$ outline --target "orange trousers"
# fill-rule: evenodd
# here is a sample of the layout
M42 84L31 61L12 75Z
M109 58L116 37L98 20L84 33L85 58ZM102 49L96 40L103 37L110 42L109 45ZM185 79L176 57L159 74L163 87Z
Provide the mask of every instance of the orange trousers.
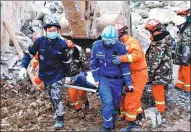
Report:
M184 91L189 92L191 91L191 66L180 66L178 72L178 80L176 84L177 87L184 90Z
M38 51L34 57L32 67L35 69L38 65L39 64L38 59Z
M135 121L138 114L143 112L142 108L141 107L141 99L144 89L145 86L147 82L148 78L148 74L147 70L140 70L142 71L133 72L132 75L132 80L134 88L134 91L132 92L127 93L126 96L121 96L120 105L120 110L121 114L120 117L125 117L125 120L130 121Z
M155 100L156 108L157 106L158 111L162 113L165 111L165 98L164 85L158 84L152 84L152 94Z
M40 79L38 76L38 71L37 71L34 77L34 81L40 89L40 90L44 91L45 89L44 88L44 84Z
M86 91L72 88L68 88L69 94L70 99L72 103L73 104L75 109L77 110L81 108L81 103L84 103L88 100L87 99Z

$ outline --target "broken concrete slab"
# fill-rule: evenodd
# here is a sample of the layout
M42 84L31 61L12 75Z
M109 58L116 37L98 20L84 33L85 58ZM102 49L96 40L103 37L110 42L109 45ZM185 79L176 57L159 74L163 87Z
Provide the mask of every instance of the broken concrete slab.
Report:
M139 24L142 19L142 17L137 13L132 12L131 16L132 20L132 24L136 25L140 25Z
M164 7L164 3L161 1L145 1L146 7L151 8L153 8Z
M151 19L155 19L159 21L163 24L168 24L174 21L172 20L177 16L176 12L175 12L170 9L165 9L157 8L153 8L155 9L151 9L149 13L149 18Z
M152 125L153 128L158 127L160 124L161 126L162 120L161 115L159 111L158 111L156 107L151 107L153 108L149 108L145 110L144 111L144 112L146 119L151 119Z

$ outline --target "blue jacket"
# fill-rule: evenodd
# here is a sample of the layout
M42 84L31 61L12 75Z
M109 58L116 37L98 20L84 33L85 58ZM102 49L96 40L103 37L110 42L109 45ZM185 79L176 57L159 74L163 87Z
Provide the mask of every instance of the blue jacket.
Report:
M89 82L88 83L86 76L87 78L87 72L81 72L81 73L75 76L72 80L72 84L78 86L89 88L96 89L96 87L92 84Z
M118 76L123 76L124 79L127 85L128 86L132 85L132 81L130 71L130 64L128 63L122 63L118 65L117 65L112 62L115 56L118 55L123 55L127 54L127 51L125 46L120 41L111 48L105 48L103 44L102 45L102 40L97 40L99 41L95 41L92 48L92 53L91 58L90 65L93 75L95 82L100 82L99 77L100 76L107 76L111 77Z
M39 62L39 78L44 82L48 84L51 84L63 78L65 74L64 73L64 66L62 62L63 61L68 61L69 58L67 57L66 52L67 47L68 49L67 43L63 40L59 38L57 38L54 40L50 40L45 36L38 38L35 40L33 45L29 47L27 52L25 53L23 58L22 61L21 66L27 68L33 56L38 52Z

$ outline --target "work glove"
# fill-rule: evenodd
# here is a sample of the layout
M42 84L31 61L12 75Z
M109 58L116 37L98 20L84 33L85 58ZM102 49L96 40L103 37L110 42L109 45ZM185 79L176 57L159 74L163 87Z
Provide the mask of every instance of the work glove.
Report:
M70 48L74 48L75 46L75 45L71 40L67 40L67 46Z
M65 83L68 84L72 84L71 78L69 77L65 77Z
M95 82L94 86L95 84L95 87L99 88L99 82Z
M111 61L115 64L120 64L121 63L120 58L120 56L115 56L113 61Z
M23 67L22 67L19 73L19 78L22 80L26 78L27 74L27 70Z
M134 91L134 87L133 86L129 86L125 88L125 92L133 92Z
M94 84L96 88L98 88L97 92L96 90L96 95L99 96L99 82L95 82L95 84Z

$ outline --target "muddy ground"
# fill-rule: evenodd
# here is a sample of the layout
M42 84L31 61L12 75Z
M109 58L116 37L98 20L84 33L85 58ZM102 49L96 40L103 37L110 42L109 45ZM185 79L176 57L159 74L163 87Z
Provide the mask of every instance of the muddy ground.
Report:
M55 121L53 119L52 108L50 103L48 97L39 90L33 87L26 82L19 82L14 86L10 85L5 82L1 81L1 131L24 131L28 130L47 131L54 131L53 125ZM101 103L99 97L94 93L88 93L88 96L90 104L90 110L85 111L83 107L81 112L75 112L72 107L68 98L68 94L67 89L63 89L63 99L65 111L65 116L64 120L65 125L64 129L59 131L99 131L102 126L101 109ZM161 131L190 131L190 112L189 105L185 103L186 104L179 104L172 98L168 98L167 108L166 112L162 115L163 119L162 125L158 128L151 128L151 127L146 120L142 121L139 127L134 131L141 131L145 130L146 131L150 130ZM119 131L119 129L127 125L127 123L123 121L116 121L116 129L112 131ZM149 107L150 103L144 94L143 101L143 108ZM171 88L168 95L175 94L179 95L179 91ZM188 100L187 96L186 98L187 102Z

